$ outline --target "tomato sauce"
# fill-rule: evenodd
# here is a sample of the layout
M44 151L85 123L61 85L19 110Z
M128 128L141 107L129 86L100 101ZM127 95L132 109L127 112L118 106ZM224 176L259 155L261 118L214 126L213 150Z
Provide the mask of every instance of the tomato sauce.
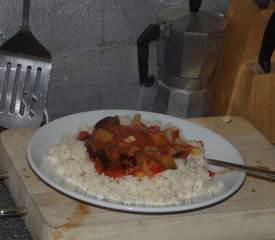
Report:
M151 177L167 169L175 169L176 165L173 158L180 158L185 159L191 152L194 147L180 139L178 130L169 129L169 133L167 130L161 130L159 126L153 126L147 127L140 122L136 121L129 125L121 125L117 117L108 117L98 122L92 132L90 133L83 131L79 133L77 139L81 141L85 141L85 145L89 154L90 158L99 174L103 174L115 178L127 175L139 176L146 176Z

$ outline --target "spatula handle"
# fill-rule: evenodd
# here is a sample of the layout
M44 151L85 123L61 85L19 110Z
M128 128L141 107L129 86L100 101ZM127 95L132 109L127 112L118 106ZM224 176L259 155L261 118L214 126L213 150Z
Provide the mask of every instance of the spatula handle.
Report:
M202 0L189 0L190 10L190 12L198 12L201 5Z
M30 0L23 0L23 12L22 21L21 30L29 30L30 26L29 28L29 23L30 7Z

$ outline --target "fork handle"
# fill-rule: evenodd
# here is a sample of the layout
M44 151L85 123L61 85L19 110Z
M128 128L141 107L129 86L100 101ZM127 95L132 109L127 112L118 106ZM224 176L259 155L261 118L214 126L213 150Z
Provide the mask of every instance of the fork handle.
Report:
M267 178L274 180L275 180L275 173L274 171L266 170L254 167L251 167L244 165L228 162L218 160L214 159L208 159L210 158L206 159L208 164L212 164L220 166L225 167L239 171L245 172L251 175L264 177Z
M30 0L23 0L23 12L22 21L21 30L25 30L25 31L30 29L29 24L30 8Z

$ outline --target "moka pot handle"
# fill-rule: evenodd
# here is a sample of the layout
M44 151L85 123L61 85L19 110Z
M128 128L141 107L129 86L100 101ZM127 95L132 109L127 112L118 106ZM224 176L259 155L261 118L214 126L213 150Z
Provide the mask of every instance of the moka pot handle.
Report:
M155 77L153 76L148 76L148 67L149 49L149 45L152 41L156 41L160 36L160 25L156 24L150 24L138 38L137 41L137 47L138 61L139 77L140 85L145 87L149 87L153 85Z

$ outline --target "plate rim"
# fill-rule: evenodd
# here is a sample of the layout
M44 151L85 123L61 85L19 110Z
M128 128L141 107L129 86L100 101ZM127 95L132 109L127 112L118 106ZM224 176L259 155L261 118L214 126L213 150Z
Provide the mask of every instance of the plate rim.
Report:
M41 171L33 160L31 156L31 147L33 139L44 129L50 127L57 122L65 120L63 119L79 116L85 114L99 113L118 112L127 112L132 114L137 113L154 114L152 115L173 119L177 119L197 127L205 129L215 135L223 139L228 144L238 153L241 160L240 164L245 164L243 157L233 144L232 145L229 141L219 134L205 127L193 122L189 121L185 119L172 116L164 114L147 111L136 110L120 109L105 109L101 110L94 110L75 113L64 116L56 119L39 128L32 136L29 140L27 146L27 160L34 173L38 175L42 180L56 190L69 196L95 206L100 207L106 208L112 210L117 210L126 212L143 213L150 213L154 214L183 212L189 211L193 211L216 204L225 200L235 193L240 189L244 182L247 174L238 171L239 177L234 186L224 193L214 197L208 200L200 202L187 205L183 205L163 207L132 206L118 203L114 203L102 200L98 200L90 197L87 197L83 195L68 189L57 183L52 180Z

